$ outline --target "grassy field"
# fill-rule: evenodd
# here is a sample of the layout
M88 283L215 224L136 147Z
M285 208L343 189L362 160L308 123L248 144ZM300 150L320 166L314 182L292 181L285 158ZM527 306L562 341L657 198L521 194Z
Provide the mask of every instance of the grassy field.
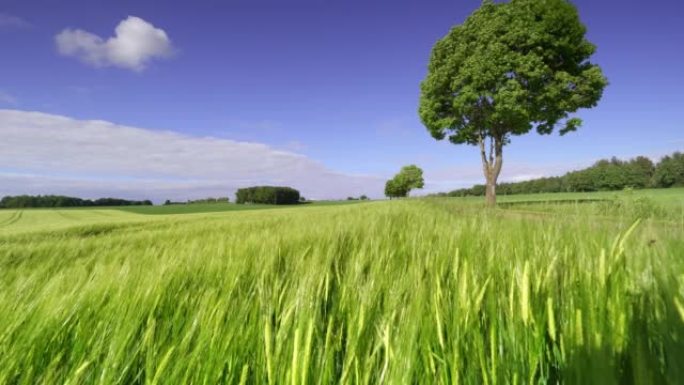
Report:
M679 189L670 196L640 191L611 201L576 204L539 203L541 196L528 197L528 202L485 211L477 200L463 199L401 200L356 204L188 214L148 215L117 210L46 210L0 211L0 384L233 384L684 384L684 220Z
M568 200L603 200L624 199L639 198L644 197L652 200L663 206L674 207L684 207L684 188L670 188L668 189L652 189L621 191L609 191L574 193L553 193L537 194L501 195L497 196L498 202L528 202ZM451 198L463 201L480 203L484 197L466 197L464 198Z
M279 206L263 204L245 204L223 203L205 203L200 204L169 205L165 206L129 206L117 208L132 213L156 215L183 214L234 211L273 209L292 208L292 206L284 205ZM316 201L314 202L308 202L296 206L299 208L303 208L361 203L357 201Z
M170 220L179 219L189 214L200 216L224 213L258 210L303 209L364 203L356 201L320 201L295 206L251 205L223 204L225 203L157 206L127 206L88 208L80 207L53 209L28 209L18 210L0 209L0 236L4 235L31 232L42 232L77 227L122 224L154 221L155 220Z

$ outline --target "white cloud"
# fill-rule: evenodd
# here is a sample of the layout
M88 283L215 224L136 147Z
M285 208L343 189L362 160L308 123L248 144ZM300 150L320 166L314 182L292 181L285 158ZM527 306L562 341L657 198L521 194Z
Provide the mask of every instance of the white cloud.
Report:
M17 16L4 13L0 13L0 28L7 28L18 29L27 28L31 26L27 21Z
M148 22L138 17L129 16L118 24L115 30L115 36L105 39L93 33L78 29L65 29L54 37L58 50L62 55L75 57L88 64L99 67L114 66L137 71L143 71L151 60L161 58L166 58L172 55L174 51L171 41L164 30L157 28Z
M15 97L8 93L4 92L0 90L0 104L9 104L13 105L17 103L17 101Z
M291 152L277 150L265 144L244 142L208 137L195 137L168 131L158 131L118 125L103 121L86 121L42 113L13 110L0 110L0 184L0 195L57 193L87 197L118 196L133 198L147 198L159 201L166 199L183 199L231 195L240 187L262 184L287 185L298 188L305 197L312 199L341 198L363 194L381 197L384 180L375 176L349 175L336 172L305 156Z

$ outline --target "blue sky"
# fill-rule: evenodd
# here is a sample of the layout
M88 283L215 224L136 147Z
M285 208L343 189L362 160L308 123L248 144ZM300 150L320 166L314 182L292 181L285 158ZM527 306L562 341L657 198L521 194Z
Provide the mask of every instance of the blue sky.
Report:
M382 1L264 0L168 2L150 1L60 1L3 0L0 4L0 46L3 51L0 80L0 133L6 139L4 153L14 153L12 160L0 153L0 194L63 192L79 196L114 195L160 200L196 198L229 191L245 183L290 183L312 198L340 198L359 193L380 197L383 181L405 164L416 163L426 171L426 192L442 191L482 181L481 168L475 149L433 140L417 118L419 83L423 79L432 45L478 6L480 1ZM684 148L684 128L680 121L684 100L682 4L676 0L618 2L575 0L591 40L599 47L593 61L600 63L610 83L598 108L580 113L586 124L577 132L564 137L531 135L516 138L505 150L504 181L556 174L589 164L601 157L659 156ZM149 44L131 53L125 44L138 43L141 32ZM105 43L123 23L128 28L114 44ZM95 46L86 54L81 48L87 43Z

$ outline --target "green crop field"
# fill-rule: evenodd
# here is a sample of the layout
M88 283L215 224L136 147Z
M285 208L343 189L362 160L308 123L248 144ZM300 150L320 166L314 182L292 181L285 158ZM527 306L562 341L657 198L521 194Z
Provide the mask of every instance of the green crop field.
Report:
M259 210L199 210L185 214L170 208L47 210L0 210L0 384L559 384L684 384L684 190L643 191L645 192L502 197L499 209L484 210L480 198L444 198L397 200L345 205L311 205Z
M291 208L294 206L282 205L277 206L265 204L244 204L222 203L202 203L200 204L179 204L160 206L130 206L116 207L118 209L133 213L156 215L179 214L218 212L251 210L270 209ZM297 205L298 208L338 205L342 205L360 203L359 201L317 201L304 203Z

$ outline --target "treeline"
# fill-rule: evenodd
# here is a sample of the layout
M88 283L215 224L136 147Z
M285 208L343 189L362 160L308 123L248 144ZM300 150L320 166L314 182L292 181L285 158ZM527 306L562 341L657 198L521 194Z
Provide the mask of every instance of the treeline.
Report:
M671 155L665 156L656 164L647 157L641 156L625 161L615 158L600 160L590 167L585 169L569 172L562 176L541 178L520 182L498 184L496 188L497 194L508 195L538 193L571 192L583 192L621 190L627 188L641 189L646 188L666 188L680 186L684 186L684 153L676 152ZM485 185L476 185L470 188L457 189L447 193L435 194L439 196L485 196Z
M215 198L211 197L209 198L193 200L188 200L185 202L174 202L170 200L166 200L163 205L175 205L198 204L206 204L225 203L229 203L230 199L227 197L223 197Z
M300 202L300 195L299 191L289 187L271 186L254 186L256 187L242 188L237 190L236 195L236 203L241 204L246 204L250 203L259 204L295 204Z
M215 198L211 197L209 198L194 200L188 200L187 203L190 204L204 204L223 203L229 203L231 198L227 197L223 197Z
M94 200L84 199L73 197L54 195L40 195L36 196L24 195L18 196L6 196L0 199L0 208L39 208L62 207L81 207L116 206L129 206L152 205L151 200L136 201L113 198L102 198Z

